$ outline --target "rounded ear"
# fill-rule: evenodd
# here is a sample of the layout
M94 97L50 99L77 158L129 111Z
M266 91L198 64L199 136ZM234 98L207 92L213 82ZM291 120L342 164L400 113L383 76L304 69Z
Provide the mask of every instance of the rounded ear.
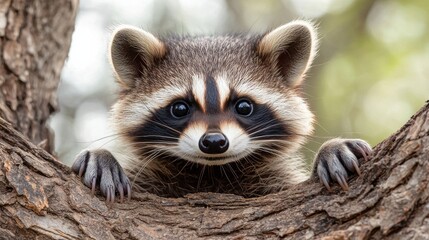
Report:
M287 85L293 87L300 85L306 72L310 66L316 54L317 48L317 42L316 31L312 24L305 21L297 20L281 26L271 31L264 35L258 44L257 49L258 52L263 59L268 61L275 71L279 73L284 78Z
M120 26L114 31L110 46L110 62L117 76L118 81L126 88L131 88L135 86L136 80L140 79L153 65L156 59L162 58L166 53L166 49L165 44L151 34L138 28L131 26Z

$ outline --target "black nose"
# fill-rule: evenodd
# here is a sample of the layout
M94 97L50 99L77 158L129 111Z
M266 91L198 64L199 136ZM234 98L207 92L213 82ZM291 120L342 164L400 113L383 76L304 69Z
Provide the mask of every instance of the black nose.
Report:
M214 132L210 133L211 132L204 134L201 138L199 142L199 147L202 152L209 154L219 154L223 153L227 151L229 145L228 140L225 135L219 132Z

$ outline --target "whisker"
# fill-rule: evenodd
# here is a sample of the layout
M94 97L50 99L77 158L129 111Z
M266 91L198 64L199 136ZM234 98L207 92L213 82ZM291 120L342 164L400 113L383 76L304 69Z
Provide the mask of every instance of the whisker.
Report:
M263 122L254 126L252 126L248 128L245 129L245 131L250 132L259 127L265 124L268 124L276 120L277 119L272 119L267 122Z
M161 135L138 135L133 137L140 138L147 138L156 137L170 139L176 140L180 140L180 138L176 137Z
M165 124L151 120L149 118L149 121L159 125L165 127L170 130L179 134L179 135L183 135L183 136L192 141L193 140L189 135L184 132L181 132ZM158 119L160 120L159 117ZM178 137L177 139L179 139Z
M307 135L303 135L283 134L274 134L272 135L265 135L253 137L250 138L250 140L254 141L254 142L262 140L266 140L281 141L286 141L283 139L264 139L267 138L279 138L284 137L284 138L292 136L298 136L309 137ZM321 142L314 140L311 137L307 139L309 140L307 141L313 142L319 144L321 144Z
M207 165L203 165L203 167L201 171L200 172L200 173L197 184L197 191L199 191L200 186L202 178L203 178L206 166Z
M181 172L187 167L190 162L189 161L185 161L185 164L184 165L178 173L171 178L174 178L180 175ZM177 158L171 162L174 162L180 159L178 158Z
M223 173L224 173L226 178L232 187L234 188L234 186L232 182L230 180L228 176L226 171L225 170L223 165L221 165L220 168Z
M283 123L277 123L275 124L269 125L256 131L249 134L249 136L252 136L256 134L271 128L281 125L283 125Z
M119 137L117 136L122 135L122 133L114 133L116 134L112 134L105 136L102 137L94 140L86 141L76 141L76 143L90 143L92 144L99 141L112 137Z
M132 185L134 185L138 177L148 165L149 164L157 157L162 153L159 151L155 151L149 155L145 158L142 160L146 162L142 165L134 176L132 183Z
M172 142L156 141L152 141L148 142L136 142L130 143L127 145L132 146L140 145L151 144L146 146L158 147L156 146L162 146L162 144L171 146L172 145L177 145L177 143L176 142ZM156 145L151 145L153 144L158 144Z
M230 168L230 170L234 177L236 181L236 182L239 186L241 190L242 191L243 191L243 187L241 185L240 180L238 176L235 172L231 165L229 164L226 165Z

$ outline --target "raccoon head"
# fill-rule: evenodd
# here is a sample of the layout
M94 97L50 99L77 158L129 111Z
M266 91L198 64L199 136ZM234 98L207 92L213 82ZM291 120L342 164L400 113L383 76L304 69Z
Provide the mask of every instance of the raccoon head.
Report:
M157 37L138 28L123 25L115 31L110 46L111 62L120 86L119 98L112 110L114 127L127 144L140 156L139 160L149 161L159 159L174 161L178 159L206 165L220 165L244 159L279 157L286 157L290 153L295 152L312 130L313 116L304 100L300 95L300 86L316 52L316 34L312 25L303 21L294 21L261 35L238 35L189 37L183 36Z

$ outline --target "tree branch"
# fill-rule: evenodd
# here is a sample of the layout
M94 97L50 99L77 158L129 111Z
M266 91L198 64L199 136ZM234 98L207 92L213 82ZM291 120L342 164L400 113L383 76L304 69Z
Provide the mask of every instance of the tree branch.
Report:
M188 194L185 198L163 198L149 194L135 193L131 201L123 203L116 203L110 208L106 206L103 196L91 196L90 190L81 183L79 178L71 173L70 169L30 142L5 121L0 119L0 235L5 239L32 239L36 237L60 239L80 239L84 238L105 239L141 239L154 238L158 239L225 238L293 238L362 239L388 237L402 239L429 237L429 226L426 219L429 214L429 186L429 102L417 113L396 133L375 147L374 153L370 160L362 165L362 176L353 179L350 183L350 191L344 192L337 185L331 193L324 189L321 184L312 180L280 193L248 199L233 195L209 193Z

